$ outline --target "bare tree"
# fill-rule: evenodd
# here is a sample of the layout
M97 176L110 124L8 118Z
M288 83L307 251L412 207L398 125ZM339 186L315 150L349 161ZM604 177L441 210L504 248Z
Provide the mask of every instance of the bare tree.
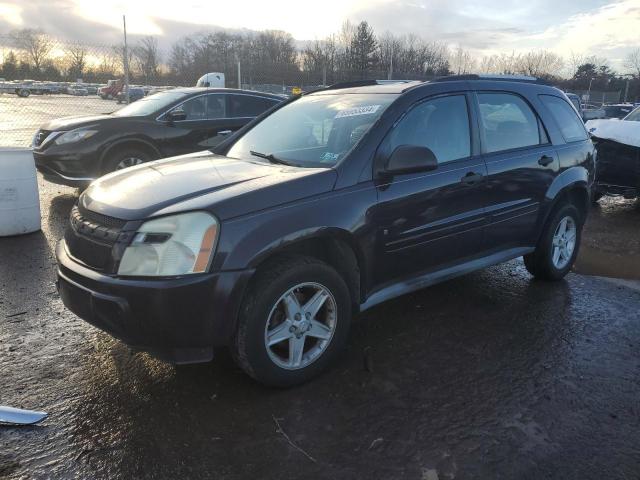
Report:
M520 56L519 56L516 69L522 74L534 77L543 77L558 76L564 65L563 58L552 52L545 50L539 51L532 51Z
M458 75L472 73L476 68L476 61L470 51L466 50L459 46L452 52L449 59L451 71Z
M636 78L640 78L640 48L637 48L629 53L625 59L624 66L629 69Z
M53 43L49 36L40 30L30 29L21 29L23 30L14 31L11 35L14 45L22 51L31 65L38 71L43 67L53 47Z
M74 78L82 78L87 62L87 48L80 43L76 42L65 46L65 62L69 77Z
M144 79L146 84L153 81L159 77L159 66L161 59L159 58L158 45L156 38L149 36L139 40L137 44L132 50L134 65L139 73Z

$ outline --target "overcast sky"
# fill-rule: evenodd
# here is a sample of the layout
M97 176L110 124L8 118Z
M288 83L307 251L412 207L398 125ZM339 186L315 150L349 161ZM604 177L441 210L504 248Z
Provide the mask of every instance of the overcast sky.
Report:
M317 2L298 0L242 0L238 1L158 0L99 1L94 0L0 0L0 35L17 28L41 28L56 36L98 44L112 44L120 41L121 15L126 12L129 32L133 35L158 35L164 47L183 35L215 27L258 30L277 29L288 31L298 40L320 39L338 30L345 18L355 22L366 19L378 32L415 33L429 40L441 40L485 53L520 51L532 49L550 49L565 56L572 52L607 57L613 66L621 70L624 57L630 50L640 47L640 0L605 1L601 0L507 0L498 1L470 0L324 0Z

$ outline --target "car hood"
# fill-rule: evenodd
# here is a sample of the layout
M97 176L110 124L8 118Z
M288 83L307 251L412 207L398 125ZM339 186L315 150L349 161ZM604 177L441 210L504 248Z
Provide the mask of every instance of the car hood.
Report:
M53 120L41 126L41 130L56 131L66 131L85 126L98 124L107 121L115 120L115 117L107 114L103 114L101 115L91 115L83 116L65 117Z
M301 168L228 158L206 151L197 153L155 161L109 174L92 183L79 199L82 207L101 214L126 220L141 220L154 216L201 209L210 211L218 216L221 220L261 210L332 190L338 174L331 168Z

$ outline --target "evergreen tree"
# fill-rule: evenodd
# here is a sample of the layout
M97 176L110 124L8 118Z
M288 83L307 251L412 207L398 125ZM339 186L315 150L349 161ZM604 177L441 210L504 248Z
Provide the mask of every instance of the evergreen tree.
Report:
M17 59L15 54L13 51L9 51L9 52L4 59L2 66L1 72L2 72L1 76L8 80L15 80L17 72Z
M355 34L352 40L350 52L352 61L351 61L353 69L359 72L361 78L365 78L367 74L375 65L376 55L378 47L377 41L373 30L366 21L362 21L357 27Z

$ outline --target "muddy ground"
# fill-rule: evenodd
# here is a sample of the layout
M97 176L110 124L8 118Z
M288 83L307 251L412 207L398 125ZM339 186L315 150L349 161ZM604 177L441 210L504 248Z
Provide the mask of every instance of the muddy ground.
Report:
M607 199L593 211L585 231L584 247L575 272L556 285L532 281L520 260L478 272L381 305L356 319L347 349L338 367L305 386L289 390L268 389L255 384L235 367L226 352L219 352L214 363L176 368L129 349L66 311L54 289L55 267L53 251L74 200L73 190L42 183L43 232L22 237L0 239L0 404L47 410L51 415L42 425L24 428L0 427L0 479L182 479L309 478L318 479L635 479L640 478L640 268L640 206L634 201ZM625 282L585 274L625 277Z

